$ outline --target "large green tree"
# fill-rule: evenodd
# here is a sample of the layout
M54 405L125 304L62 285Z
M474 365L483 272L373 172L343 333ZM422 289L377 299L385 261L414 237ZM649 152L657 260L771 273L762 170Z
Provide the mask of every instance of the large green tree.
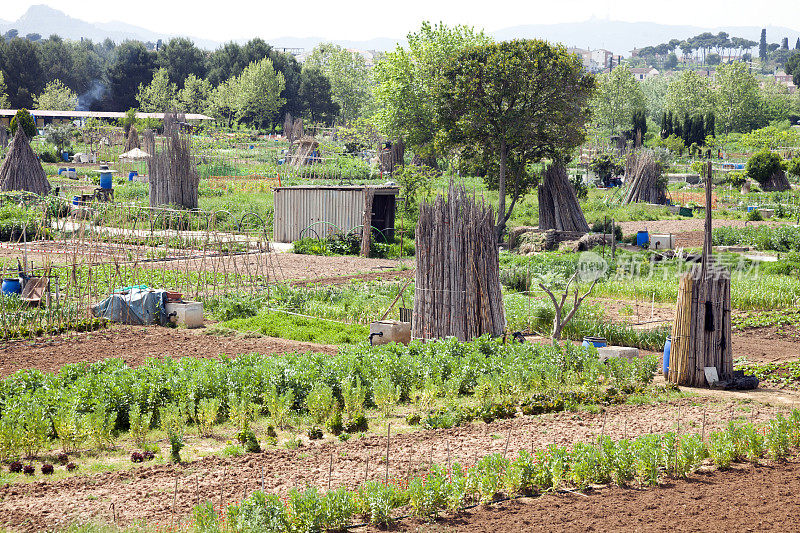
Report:
M179 110L188 113L207 113L212 89L210 83L206 80L197 77L191 73L185 80L184 85L177 93L176 103Z
M387 137L403 139L414 152L427 159L435 157L434 140L441 126L434 94L444 72L450 65L452 58L471 46L491 43L490 37L467 26L449 27L443 24L433 25L424 21L419 31L407 36L408 48L397 47L394 51L387 53L375 67L375 85L373 91L377 106L376 120L381 130Z
M191 74L199 78L204 78L206 74L206 57L204 52L195 46L193 42L189 39L181 37L172 39L159 49L156 63L158 67L166 69L169 79L176 83L179 89L183 88L184 82Z
M713 103L712 88L708 78L690 70L685 70L680 73L669 85L664 102L665 111L672 111L675 117L703 115L713 111Z
M33 103L33 95L40 93L46 84L46 76L41 66L38 45L26 39L14 38L2 45L1 67L6 76L5 80L12 107L23 108L30 108Z
M327 124L331 124L339 112L339 106L332 101L331 86L330 82L320 69L313 67L306 67L302 71L299 93L302 108L305 112L306 116L313 122L322 122Z
M34 109L55 110L71 111L76 109L78 104L78 98L74 91L73 91L59 80L55 79L47 84L44 90L41 94L34 97Z
M746 132L766 125L766 121L761 109L761 101L759 93L759 81L749 70L747 65L741 62L737 62L721 66L717 69L716 86L714 93L714 108L717 130L725 133L736 132Z
M3 72L0 69L0 109L6 109L10 108L10 99L8 98L7 89Z
M253 62L245 68L235 82L236 105L236 114L238 119L250 122L262 127L269 124L273 124L280 108L286 101L281 95L285 88L285 81L282 73L276 72L270 59L264 58L257 62Z
M793 82L796 87L800 87L800 52L794 52L788 59L785 65L785 72L793 76Z
M106 72L106 76L108 83L108 92L103 107L107 109L118 111L138 106L136 98L140 85L147 84L152 80L155 63L155 53L149 52L142 43L134 41L126 41L114 49L113 58Z
M140 84L138 90L136 97L140 111L145 112L154 112L159 113L168 111L174 106L177 93L177 89L174 83L171 83L166 69L162 67L156 70L149 84Z
M635 78L627 66L623 65L615 68L609 73L598 76L598 89L593 102L594 119L600 127L608 130L617 135L630 127L633 114L638 111L644 111L647 107L644 93L639 82Z
M490 164L489 183L499 191L498 235L502 235L516 201L538 181L529 170L532 164L548 159L563 163L585 139L585 125L589 117L589 103L596 87L595 79L583 70L581 63L562 46L539 40L513 40L470 47L451 60L437 87L437 99L447 142L452 145L475 149ZM506 196L512 200L506 209Z
M312 68L319 68L330 79L333 101L340 106L340 117L346 121L350 121L360 116L365 109L369 106L371 98L372 74L364 58L360 53L351 51L332 43L322 43L315 47L306 59L305 65Z

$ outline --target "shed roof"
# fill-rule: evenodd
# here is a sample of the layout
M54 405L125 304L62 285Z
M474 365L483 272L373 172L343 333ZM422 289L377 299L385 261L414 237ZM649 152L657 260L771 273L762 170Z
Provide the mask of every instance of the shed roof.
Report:
M43 110L42 109L28 110L33 116L41 118L94 118L117 119L125 117L125 112L83 111ZM147 118L164 119L164 113L154 113L136 112L136 118ZM214 120L212 117L201 114L191 113L184 114L186 120ZM14 116L18 111L14 109L0 109L0 116Z
M286 186L273 188L275 192L279 192L283 190L329 190L352 191L363 190L368 187L374 189L375 193L394 194L398 194L401 187L394 185L378 185L374 186L370 185L343 185L339 186L319 185L300 185L298 186Z

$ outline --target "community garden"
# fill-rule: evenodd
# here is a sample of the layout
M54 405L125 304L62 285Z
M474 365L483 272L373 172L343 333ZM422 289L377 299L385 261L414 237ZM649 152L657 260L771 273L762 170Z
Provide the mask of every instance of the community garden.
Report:
M638 112L629 131L609 136L584 127L596 82L559 49L537 40L488 44L448 68L452 86L421 83L436 96L439 132L406 149L402 138L379 135L361 119L333 128L287 117L279 133L188 122L168 112L163 121L88 122L75 128L65 146L55 146L52 136L17 133L0 172L0 185L11 177L46 190L13 190L0 193L0 491L0 525L14 531L171 531L204 532L474 529L492 519L510 531L538 513L571 518L584 505L641 501L685 529L695 525L651 501L676 501L702 486L720 500L739 498L743 478L762 488L784 479L790 497L800 449L800 189L800 137L796 127L779 124L678 145L671 132L647 135ZM669 345L678 343L686 281L700 267L723 273L730 292L705 303L705 331L712 330L717 303L731 335L715 347L732 356L733 373L759 382L754 390L686 386L663 361ZM318 215L292 242L275 242L277 191L291 186L398 188L392 228L372 229L372 195L365 191L361 223L342 228ZM510 131L499 131L491 110L470 111L463 101L482 106L470 80L506 77L495 55L520 60L541 53L560 67L543 72L541 87L571 87L570 96L552 95L548 114L524 107ZM203 303L204 318L198 329L164 320L160 325L100 317L98 303L145 289L163 289L178 300ZM417 328L411 341L383 343L372 326L387 319ZM640 528L635 512L596 518L595 527ZM58 152L96 154L98 163L57 162ZM608 357L604 344L632 350L632 357ZM788 505L773 518L784 525L798 517ZM469 328L436 335L470 313ZM758 527L757 515L743 523L719 521L720 527ZM515 78L513 94L539 91ZM384 100L396 88L385 70ZM504 96L505 83L483 88ZM434 137L449 149L433 154ZM121 157L138 147L146 156Z

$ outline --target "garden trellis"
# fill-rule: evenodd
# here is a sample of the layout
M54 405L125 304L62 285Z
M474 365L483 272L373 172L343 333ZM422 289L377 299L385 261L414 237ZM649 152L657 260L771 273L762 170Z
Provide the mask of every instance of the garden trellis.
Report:
M24 230L11 233L1 247L30 259L23 269L28 276L47 277L51 281L49 305L39 308L26 308L14 296L0 299L0 312L7 337L80 328L93 322L88 308L117 290L140 285L177 291L190 299L207 299L235 293L269 290L270 285L283 278L277 256L272 251L264 221L256 213L247 213L237 221L226 212L185 211L165 208L150 208L126 204L90 203L72 210L63 199L29 196L25 200L27 217ZM16 278L19 274L16 263L2 265L3 278ZM0 204L16 205L21 201L18 197L0 197Z

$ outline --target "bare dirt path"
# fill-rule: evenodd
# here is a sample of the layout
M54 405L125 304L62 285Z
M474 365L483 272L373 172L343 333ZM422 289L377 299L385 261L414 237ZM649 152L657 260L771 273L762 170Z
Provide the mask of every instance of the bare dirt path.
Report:
M145 466L126 471L77 476L51 481L38 479L0 487L0 523L13 528L31 531L60 526L77 521L110 520L112 502L120 525L129 524L136 520L166 523L172 516L173 493L177 476L177 517L187 519L195 502L210 499L215 503L240 501L243 493L260 488L263 481L266 491L283 495L292 487L327 487L330 461L333 455L331 487L355 487L366 478L384 479L386 438L377 435L341 442L327 440L322 443L310 443L293 450L270 446L264 453L229 458L209 457L177 467L171 465ZM431 462L445 464L448 456L448 442L452 460L469 467L486 454L503 453L508 438L508 453L513 455L522 449L541 449L550 444L565 445L595 439L601 432L614 438L633 437L644 433L673 431L680 419L681 432L701 433L704 416L707 422L705 432L722 429L732 417L742 417L756 422L770 419L785 408L755 403L743 406L738 402L717 401L707 398L685 398L669 404L610 407L602 414L568 412L532 417L522 417L486 424L479 422L451 429L423 431L393 436L390 449L389 477L405 478L408 474L425 470ZM382 421L373 420L373 428Z
M730 471L713 471L693 474L686 480L670 480L658 488L642 490L614 486L588 492L584 495L571 493L549 494L539 498L526 498L489 506L480 506L453 517L430 524L414 521L401 522L397 530L427 532L466 532L505 533L567 531L660 531L669 532L796 531L800 520L800 503L795 496L800 490L800 461L795 458L785 463L754 465L735 465Z
M0 343L0 377L5 377L19 370L32 369L56 373L67 363L86 362L90 363L113 357L123 358L131 367L141 365L150 357L196 357L201 358L216 357L222 354L234 356L249 353L269 354L311 351L332 354L337 353L337 347L312 343L266 337L253 338L212 336L202 334L202 330L177 329L154 326L144 327L139 326L113 325L107 329L88 333L71 333L33 340L23 340Z
M624 235L636 234L638 231L645 230L652 234L675 234L676 247L695 247L702 246L702 241L704 222L704 218L689 218L691 219L647 221L629 221L619 223ZM714 219L714 227L728 227L741 228L745 226L760 225L777 226L782 222L768 220L764 221L751 222L743 220L728 220Z

